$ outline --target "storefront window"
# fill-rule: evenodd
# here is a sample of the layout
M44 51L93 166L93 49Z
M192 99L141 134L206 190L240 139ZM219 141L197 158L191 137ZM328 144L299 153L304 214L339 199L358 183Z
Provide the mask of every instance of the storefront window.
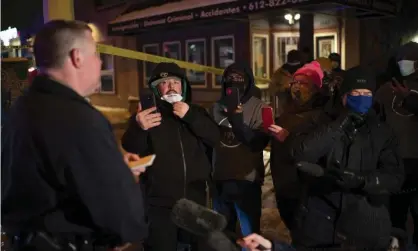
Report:
M254 73L256 77L267 78L269 77L269 53L268 34L253 34L252 43L252 66ZM259 82L261 83L257 83L257 85L262 85L267 83L263 83Z
M163 47L164 57L170 58L178 60L181 60L181 43L178 41L174 42L167 42L163 43Z
M212 65L217 68L225 69L227 67L235 61L235 53L234 36L223 36L221 37L212 37ZM221 81L222 77L217 74L214 79L214 87L221 87Z
M206 39L194 39L192 40L186 40L186 61L193 63L202 65L206 65ZM192 87L206 87L206 72L200 72L192 70L187 70L187 76L189 80Z
M114 59L113 55L105 54L100 54L101 62L102 60L101 77L101 82L100 93L107 94L115 94L115 90L114 71Z
M144 82L144 86L148 88L148 84L147 84L151 76L152 72L156 65L155 63L154 63L143 61ZM159 46L159 44L148 44L143 46L143 52L148 54L157 55L157 57L160 53Z
M276 33L275 32L274 37L275 42L274 47L275 52L274 53L275 57L274 68L275 70L281 67L287 60L287 55L289 51L298 49L299 38L299 34L297 33Z

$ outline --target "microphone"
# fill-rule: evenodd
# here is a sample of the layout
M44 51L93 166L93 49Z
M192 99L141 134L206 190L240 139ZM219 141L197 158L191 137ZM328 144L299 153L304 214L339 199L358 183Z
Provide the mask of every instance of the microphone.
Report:
M171 217L173 221L177 226L197 235L205 236L209 235L212 231L222 231L227 226L227 221L225 217L217 212L200 205L192 201L182 198L176 202L172 210Z
M303 161L296 163L296 168L302 172L314 177L320 177L324 176L325 171L324 170L322 167L316 164L311 163Z
M228 247L237 246L227 237L237 240L241 238L235 234L225 230L227 225L227 221L225 217L215 211L200 205L194 202L184 198L182 198L176 202L173 208L171 217L174 223L179 227L187 231L197 235L206 237L209 242L212 242L213 248L219 248L216 250L232 250L227 248ZM269 250L260 245L256 249L263 250Z

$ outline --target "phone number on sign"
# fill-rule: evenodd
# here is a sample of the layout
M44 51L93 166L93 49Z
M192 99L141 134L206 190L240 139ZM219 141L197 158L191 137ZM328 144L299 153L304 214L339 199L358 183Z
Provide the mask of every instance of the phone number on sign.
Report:
M262 1L257 1L249 2L246 7L249 11L253 11L262 9L279 7L280 6L284 6L290 4L296 4L311 1L309 0L260 0Z

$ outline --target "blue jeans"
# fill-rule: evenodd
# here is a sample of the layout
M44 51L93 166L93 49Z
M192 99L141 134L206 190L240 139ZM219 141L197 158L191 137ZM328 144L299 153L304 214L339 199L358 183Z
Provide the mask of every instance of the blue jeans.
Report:
M261 203L261 185L252 182L232 180L230 181L222 181L216 182L216 194L214 195L213 202L214 210L224 215L228 220L227 230L234 233L236 232L236 224L238 221L242 236L246 236L252 233L260 233Z
M274 250L271 251L296 251L296 250L292 245L282 242L275 242L274 245Z

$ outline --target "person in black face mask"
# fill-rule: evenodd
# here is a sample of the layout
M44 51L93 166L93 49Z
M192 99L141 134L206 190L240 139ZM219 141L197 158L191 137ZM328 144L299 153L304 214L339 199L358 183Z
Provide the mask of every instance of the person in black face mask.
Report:
M262 129L261 109L264 104L260 99L256 97L254 77L251 68L245 64L233 63L224 72L222 86L222 98L212 107L211 114L218 125L221 135L221 141L219 146L215 148L213 161L214 169L213 178L216 186L213 203L214 209L227 217L229 231L235 232L237 220L240 224L242 234L247 235L251 233L260 231L261 203L261 186L264 180L264 173L263 150L268 143L269 137ZM226 94L231 87L239 90L240 105L233 110L229 111L226 105L231 97Z

